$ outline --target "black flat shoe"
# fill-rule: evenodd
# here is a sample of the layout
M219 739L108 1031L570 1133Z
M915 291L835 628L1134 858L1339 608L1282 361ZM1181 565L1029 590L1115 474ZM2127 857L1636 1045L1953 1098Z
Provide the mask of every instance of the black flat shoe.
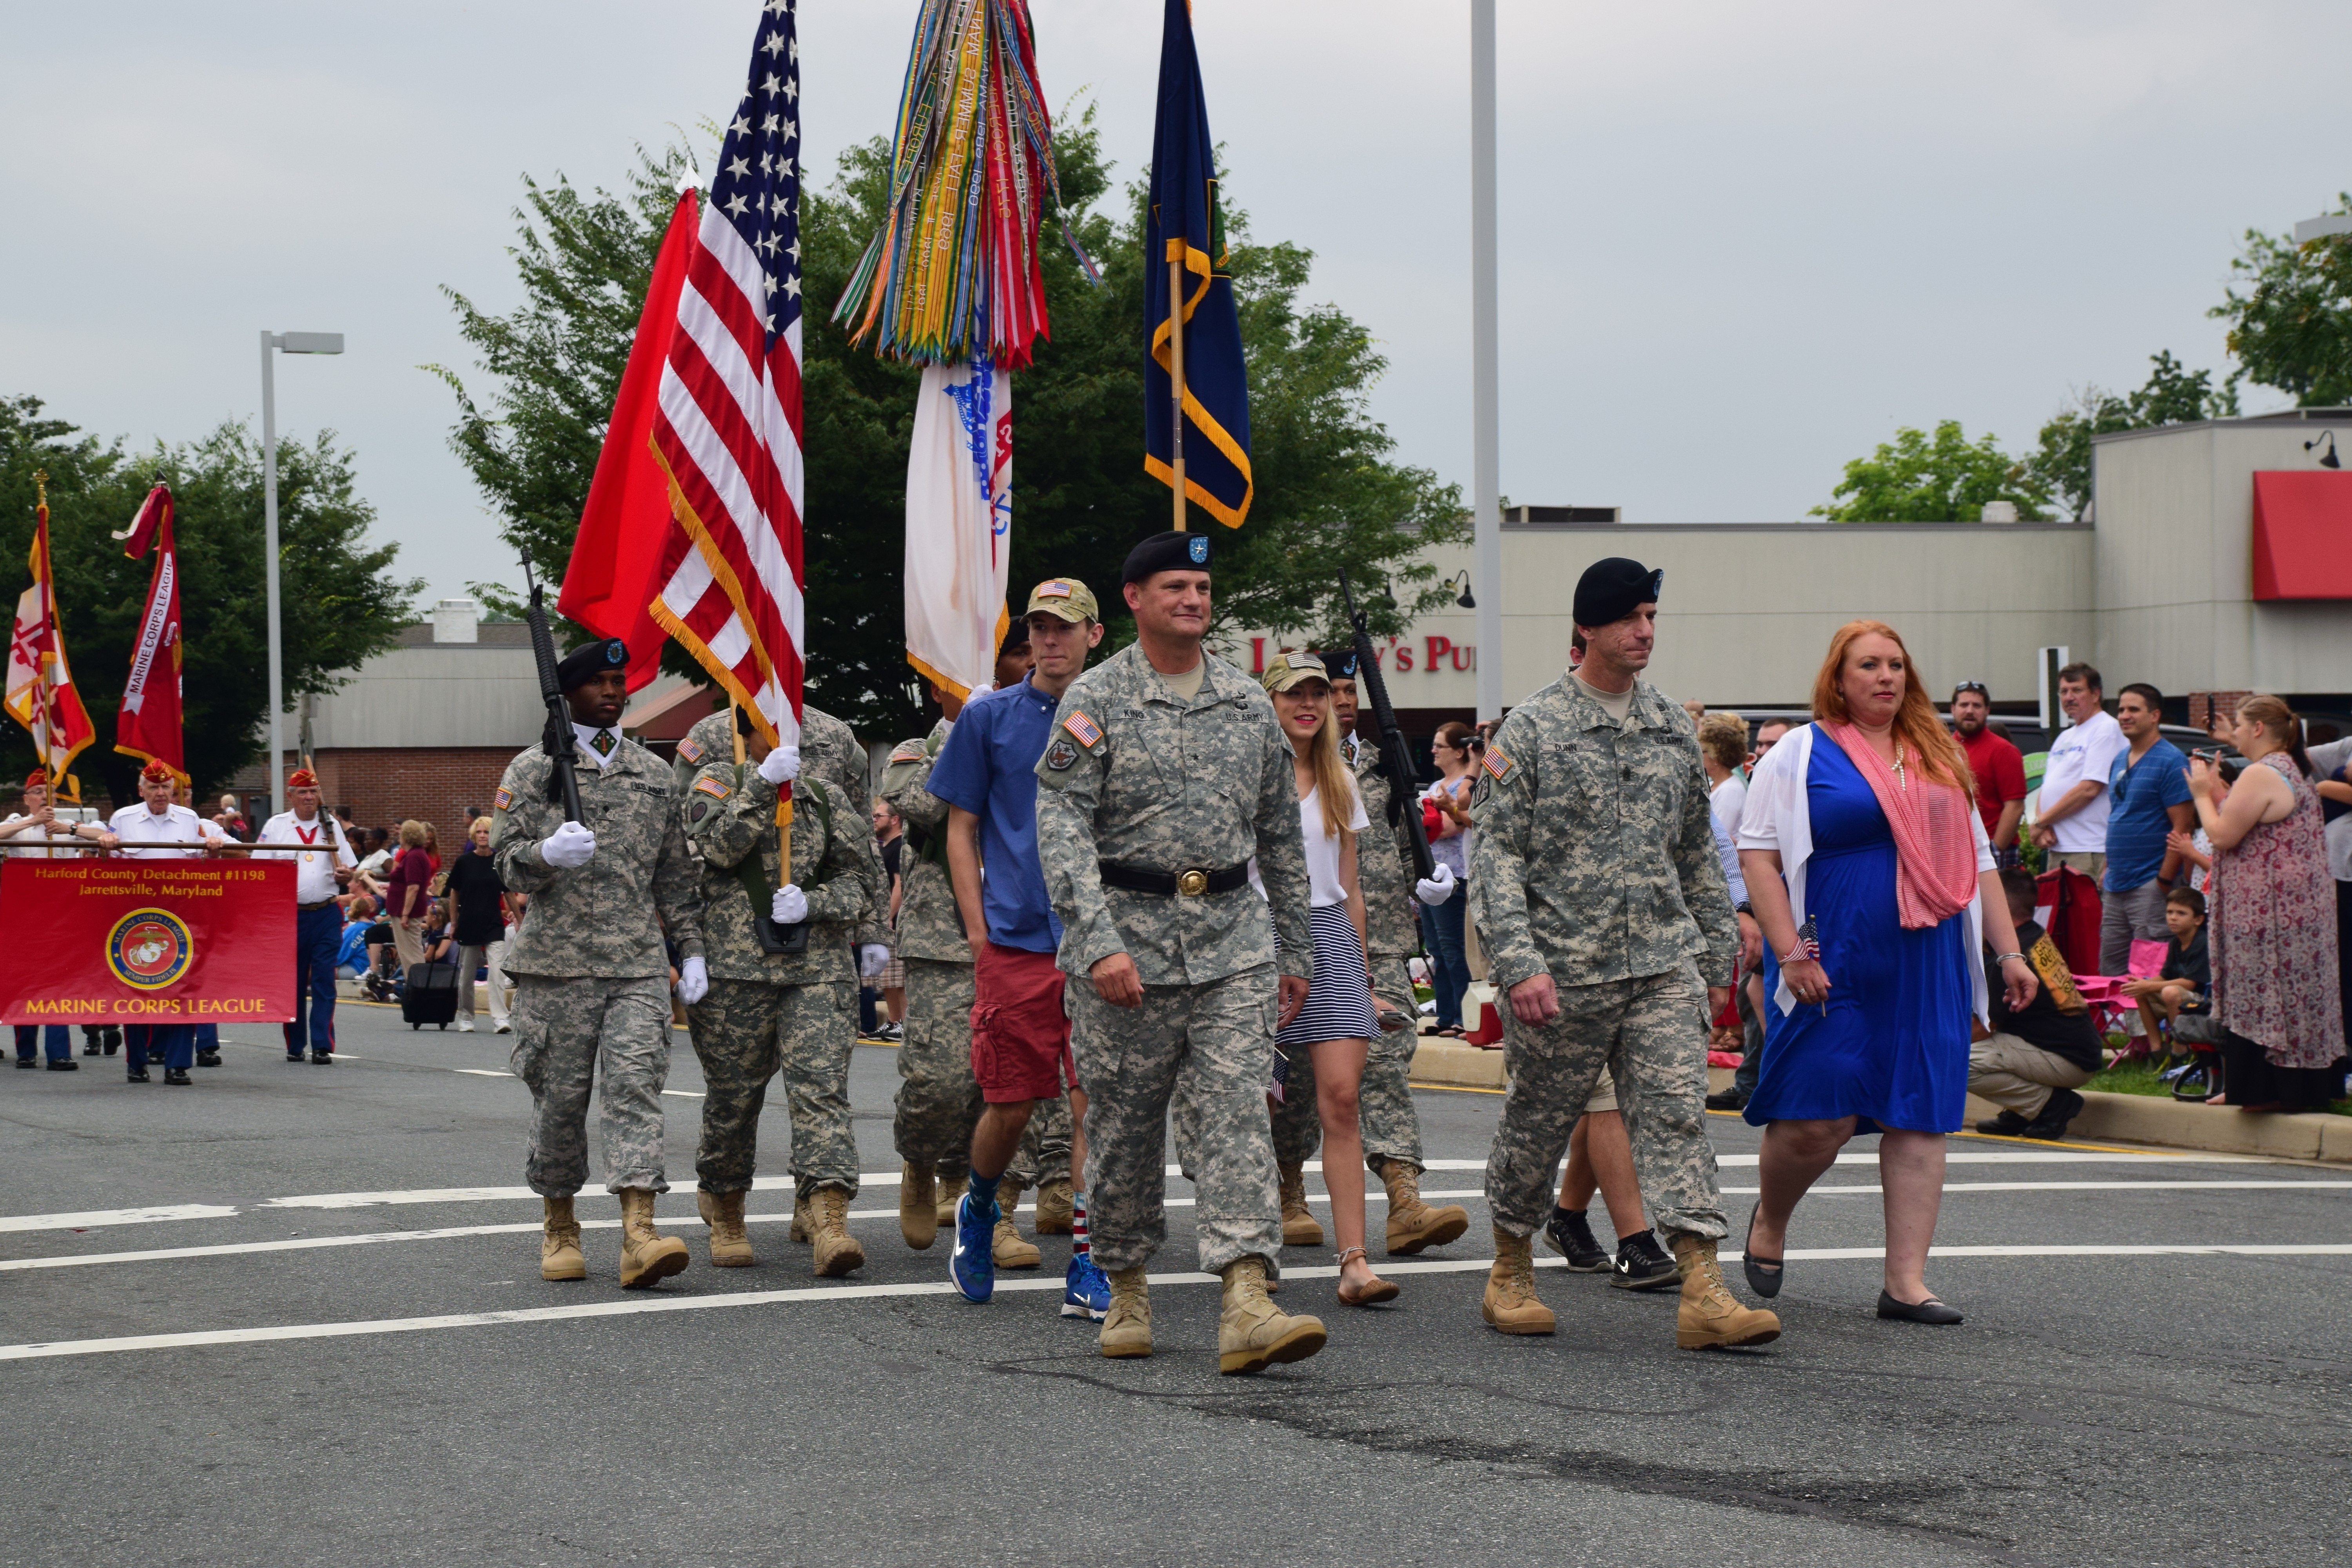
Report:
M218 1051L200 1051L196 1054L195 1066L211 1068L222 1065L222 1059Z
M136 1068L127 1070L126 1081L131 1083L146 1083L150 1081L150 1074L142 1068Z
M18 1069L37 1069L41 1064L37 1058L29 1057L17 1058L16 1065Z
M288 1053L285 1058L287 1062L298 1064L304 1062L306 1058L304 1052L300 1050L296 1050Z
M1748 1239L1743 1242L1743 1272L1751 1289L1759 1296L1769 1299L1777 1297L1780 1290L1785 1272L1785 1259L1778 1258L1759 1258L1752 1249L1752 1238L1757 1211L1751 1210L1750 1225L1748 1228Z
M1877 1302L1876 1314L1880 1320L1904 1321L1934 1325L1957 1325L1964 1321L1962 1313L1931 1296L1916 1304L1903 1303L1883 1289Z
M188 1069L167 1069L164 1076L164 1083L171 1086L190 1086L194 1081Z
M79 1071L79 1062L68 1058L51 1060L47 1065L47 1071Z
M310 1058L312 1065L323 1065L330 1066L333 1065L333 1058L331 1052L313 1051Z

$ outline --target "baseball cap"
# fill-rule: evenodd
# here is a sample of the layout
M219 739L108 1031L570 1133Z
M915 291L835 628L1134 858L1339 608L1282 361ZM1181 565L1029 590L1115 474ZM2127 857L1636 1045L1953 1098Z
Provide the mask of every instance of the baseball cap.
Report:
M1321 660L1309 653L1286 653L1276 655L1267 667L1261 678L1265 689L1270 693L1286 691L1309 679L1321 679L1328 683L1328 672Z
M1045 612L1074 623L1100 620L1098 606L1094 595L1083 582L1071 577L1058 577L1045 580L1035 586L1029 596L1024 616Z

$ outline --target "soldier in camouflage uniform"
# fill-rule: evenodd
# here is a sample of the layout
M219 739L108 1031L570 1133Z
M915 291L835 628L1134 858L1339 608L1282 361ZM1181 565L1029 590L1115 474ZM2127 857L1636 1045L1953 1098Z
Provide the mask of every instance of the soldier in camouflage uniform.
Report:
M1486 1321L1505 1333L1552 1333L1556 1320L1534 1293L1530 1237L1549 1214L1558 1163L1605 1061L1622 1100L1643 1188L1675 1254L1683 1282L1676 1342L1685 1349L1759 1344L1779 1336L1778 1318L1740 1305L1724 1286L1716 1254L1725 1229L1714 1154L1705 1133L1706 1018L1727 1002L1739 936L1711 827L1706 783L1687 715L1638 674L1650 658L1662 574L1615 557L1589 568L1575 593L1573 620L1588 648L1584 664L1514 708L1483 754L1469 885L1470 909L1496 984L1509 995L1503 1023L1509 1087L1485 1179L1498 1251L1482 1305Z
M711 977L709 994L688 1016L706 1080L698 1192L715 1266L747 1266L755 1261L741 1223L743 1203L755 1172L757 1130L768 1080L782 1070L793 1131L791 1162L796 1190L795 1213L814 1247L814 1271L822 1278L845 1274L864 1263L862 1248L845 1228L847 1206L859 1183L845 1080L856 1038L856 984L849 938L881 899L882 871L869 817L856 813L845 792L825 779L800 776L791 747L768 748L754 736L750 743L757 766L710 760L698 769L682 811L687 837L702 859L701 890ZM768 953L755 931L755 914L784 925L807 922L807 944L801 953ZM782 884L777 796L792 781L791 881Z
M664 763L619 731L628 654L617 638L576 648L558 668L575 740L572 761L585 822L565 822L562 802L550 799L554 763L539 745L511 761L494 796L492 857L502 885L529 896L529 907L508 951L507 973L517 980L511 1068L534 1097L526 1178L543 1199L542 1278L572 1280L586 1276L572 1198L586 1179L585 1116L593 1079L602 1077L600 1131L611 1190L620 1197L624 1218L621 1283L646 1287L687 1267L685 1244L656 1234L651 1218L656 1194L667 1190L661 1150L671 1007L664 931L680 953L679 998L698 1001L707 981L695 878Z
M1321 1322L1276 1311L1264 1288L1280 1241L1276 1172L1265 1095L1278 1018L1304 1005L1310 957L1308 888L1290 751L1258 684L1202 647L1209 614L1209 535L1171 531L1147 539L1129 555L1122 580L1139 640L1077 678L1064 696L1038 773L1036 836L1048 893L1063 931L1057 961L1066 975L1078 1072L1087 1095L1094 1248L1113 1289L1099 1342L1106 1356L1149 1355L1151 1346L1145 1266L1164 1237L1164 1137L1171 1096L1190 1100L1197 1117L1199 1265L1224 1277L1219 1337L1221 1373L1249 1373L1315 1353L1326 1339ZM1261 903L1245 877L1254 855L1269 898Z

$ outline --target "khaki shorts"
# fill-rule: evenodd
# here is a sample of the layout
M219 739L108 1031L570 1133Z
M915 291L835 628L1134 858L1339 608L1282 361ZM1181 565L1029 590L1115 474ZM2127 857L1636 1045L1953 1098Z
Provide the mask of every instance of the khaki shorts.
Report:
M1600 1068L1591 1094L1584 1107L1585 1113L1618 1110L1619 1103L1612 1078L1605 1064Z

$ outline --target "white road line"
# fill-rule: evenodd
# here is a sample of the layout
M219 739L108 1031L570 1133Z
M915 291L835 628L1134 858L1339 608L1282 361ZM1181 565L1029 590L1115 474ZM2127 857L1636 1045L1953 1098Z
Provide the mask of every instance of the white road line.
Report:
M142 1351L258 1343L743 1307L947 1296L955 1289L945 1281L904 1284L812 1287L693 1297L659 1295L551 1307L397 1319L269 1326L0 1346L0 1362ZM1937 1247L1932 1253L1938 1258L2164 1256L2228 1256L2269 1257L2352 1255L2352 1244L2303 1245L2160 1246ZM1384 1273L1463 1273L1491 1268L1492 1258L1383 1264ZM1876 1259L1884 1255L1880 1248L1790 1249L1790 1261ZM996 1289L1006 1293L1061 1289L1058 1279L1000 1279ZM1155 1286L1218 1284L1215 1277L1194 1271L1150 1275ZM1333 1279L1338 1270L1325 1268L1286 1269L1285 1279ZM1538 1258L1538 1267L1559 1267L1560 1259ZM1726 1251L1721 1260L1737 1262L1740 1254Z
M234 1206L205 1205L179 1205L74 1213L58 1213L0 1217L0 1233L62 1229L81 1229L106 1226L235 1216L239 1211Z
M515 1076L511 1073L504 1070L458 1068L450 1070L464 1075L510 1079Z

